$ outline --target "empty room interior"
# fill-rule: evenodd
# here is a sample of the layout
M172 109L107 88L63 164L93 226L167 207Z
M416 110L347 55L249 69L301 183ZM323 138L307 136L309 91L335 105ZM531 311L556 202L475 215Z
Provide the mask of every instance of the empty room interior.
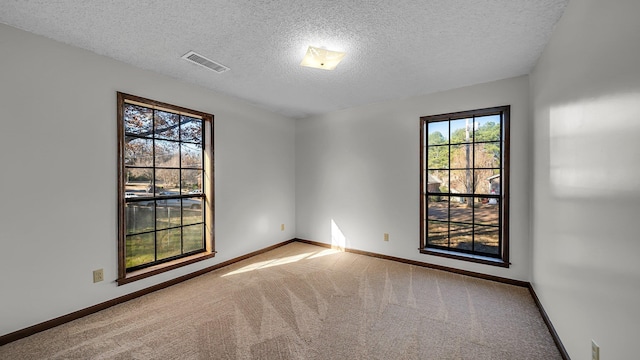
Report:
M640 141L640 0L349 1L194 1L190 2L4 1L0 1L0 195L0 358L223 358L638 359L635 343L640 332ZM162 338L175 331L174 341Z

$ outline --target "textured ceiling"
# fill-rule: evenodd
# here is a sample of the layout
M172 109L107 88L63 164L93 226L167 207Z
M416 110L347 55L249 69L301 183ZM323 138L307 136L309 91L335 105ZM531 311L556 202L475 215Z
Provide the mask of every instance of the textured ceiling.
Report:
M468 85L528 74L533 67L563 12L568 0L362 0L358 1L234 0L109 0L0 0L0 22L104 55L143 68L165 74L243 99L290 117L299 118L364 104L425 94ZM303 67L299 64L309 45L347 52L346 57L335 71L329 71ZM218 74L180 59L190 49L229 67L230 71Z

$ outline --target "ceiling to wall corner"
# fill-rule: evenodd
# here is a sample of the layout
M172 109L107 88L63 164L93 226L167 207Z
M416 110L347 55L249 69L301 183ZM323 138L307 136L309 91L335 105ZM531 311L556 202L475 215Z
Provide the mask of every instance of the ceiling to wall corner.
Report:
M358 1L232 0L150 1L112 0L40 0L22 1L1 0L0 22L142 68L164 74L229 95L244 99L269 110L296 119L365 104L426 94L469 85L528 74L535 64L569 0L450 0L394 1L380 0ZM329 50L343 51L347 54L336 69L330 71L299 66L308 46L323 47ZM190 50L231 69L220 74L182 59Z

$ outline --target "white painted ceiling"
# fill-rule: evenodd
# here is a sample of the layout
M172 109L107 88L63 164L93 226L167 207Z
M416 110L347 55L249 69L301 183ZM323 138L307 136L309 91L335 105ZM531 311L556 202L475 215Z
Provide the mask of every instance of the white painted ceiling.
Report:
M528 74L539 57L564 9L568 0L352 0L325 0L319 1L271 0L0 0L0 22L104 55L138 67L155 71L246 100L290 117L300 118L365 104L426 94L468 85ZM347 52L346 57L336 70L329 71L303 67L299 65L309 45ZM218 74L181 59L190 49L229 67L230 71Z

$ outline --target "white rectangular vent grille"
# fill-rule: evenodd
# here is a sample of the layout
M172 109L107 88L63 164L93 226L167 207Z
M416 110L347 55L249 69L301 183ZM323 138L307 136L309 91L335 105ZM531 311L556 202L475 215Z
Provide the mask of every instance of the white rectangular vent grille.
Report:
M230 68L209 59L192 51L191 51L186 54L182 56L182 58L193 63L214 71L217 73L222 73L226 71L230 70Z

